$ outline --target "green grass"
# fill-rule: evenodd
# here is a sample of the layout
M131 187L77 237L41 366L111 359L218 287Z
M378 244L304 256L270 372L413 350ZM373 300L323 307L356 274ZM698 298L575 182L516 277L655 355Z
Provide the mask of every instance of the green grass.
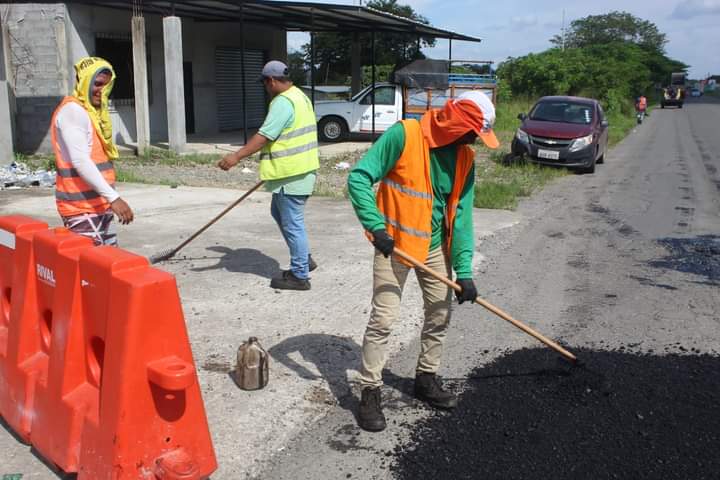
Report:
M116 167L116 181L123 183L137 183L144 184L165 185L173 187L177 187L181 183L177 181L164 179L148 181L148 180L141 176L136 174L134 171L125 169L121 167Z
M625 138L631 129L632 130L636 125L636 117L634 113L630 114L614 113L608 115L609 129L609 146L611 147L615 145Z
M521 112L527 114L537 99L527 98L519 98L506 101L499 101L496 110L496 121L494 127L495 132L515 132L520 125L520 122L517 117Z
M53 155L33 155L29 156L21 153L15 153L14 160L19 163L24 163L32 170L37 170L39 169L53 171L55 170L55 160Z
M116 168L116 181L126 183L146 183L143 177L137 175L132 171L121 168Z
M477 169L474 206L478 208L485 208L514 210L517 206L520 197L527 197L553 180L568 174L566 169L546 167L527 163L519 163L508 165L503 164L503 157L508 153L502 149L490 154L490 158L479 163Z
M503 160L510 150L510 145L520 122L517 118L518 113L528 113L536 99L526 98L497 103L495 132L501 144L499 149L491 153L489 158L478 162L474 204L476 208L515 209L520 198L529 196L550 182L569 173L566 169L547 167L526 163L515 163L507 166ZM607 116L610 125L609 140L610 147L620 142L637 123L634 113L626 114L617 113Z
M118 162L129 161L144 164L159 164L175 166L183 166L203 164L211 164L216 163L224 156L225 152L214 154L195 154L178 155L171 151L155 148L151 148L144 151L143 154L136 157L135 156L121 157Z
M538 166L533 164L521 163L509 165L504 164L503 160L510 150L510 145L520 122L517 117L519 113L528 113L530 109L535 103L535 99L527 98L522 98L498 103L494 130L500 142L500 146L497 150L490 153L489 158L478 161L476 171L476 180L474 206L478 208L505 209L512 210L516 208L520 198L529 196L535 191L554 179L567 174L567 170Z

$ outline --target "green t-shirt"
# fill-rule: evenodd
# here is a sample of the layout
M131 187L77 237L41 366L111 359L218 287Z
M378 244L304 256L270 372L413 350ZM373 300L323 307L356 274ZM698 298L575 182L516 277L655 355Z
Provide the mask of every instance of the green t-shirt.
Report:
M386 131L362 158L349 174L348 181L348 191L351 202L361 223L366 230L371 231L385 228L385 221L377 207L373 185L386 176L396 164L402 153L405 143L405 133L402 124L398 122ZM431 181L434 195L431 221L432 233L430 249L433 250L442 244L445 237L444 219L447 202L453 186L456 167L456 146L448 146L430 150L430 165ZM453 233L453 243L451 249L452 264L458 278L467 279L472 278L472 262L474 247L472 212L474 192L474 178L475 172L473 166L459 199Z
M279 96L271 103L269 111L258 133L271 141L275 141L285 129L291 126L295 120L294 109L292 102L284 96ZM278 193L282 188L285 194L292 195L312 195L317 174L313 171L291 177L267 181L265 183L265 189L274 193Z

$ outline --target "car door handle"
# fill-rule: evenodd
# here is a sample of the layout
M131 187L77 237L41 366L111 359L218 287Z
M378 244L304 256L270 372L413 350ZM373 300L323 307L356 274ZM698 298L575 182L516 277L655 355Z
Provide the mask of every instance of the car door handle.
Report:
M393 110L389 110L387 111L386 112L386 113L393 114L396 112Z

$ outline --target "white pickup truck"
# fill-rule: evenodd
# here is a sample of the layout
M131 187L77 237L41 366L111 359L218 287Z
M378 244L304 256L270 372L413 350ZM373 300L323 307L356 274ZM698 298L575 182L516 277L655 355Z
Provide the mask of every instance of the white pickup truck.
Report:
M399 120L406 118L419 118L426 109L442 107L448 98L453 98L466 90L477 89L485 92L495 102L495 79L489 80L487 76L477 75L450 75L450 81L447 88L439 89L431 89L409 88L401 85L389 83L375 83L375 118L374 127L376 132L383 132ZM350 133L359 134L371 134L373 129L372 112L372 94L370 85L347 101L316 101L315 106L320 141L332 142L344 140Z

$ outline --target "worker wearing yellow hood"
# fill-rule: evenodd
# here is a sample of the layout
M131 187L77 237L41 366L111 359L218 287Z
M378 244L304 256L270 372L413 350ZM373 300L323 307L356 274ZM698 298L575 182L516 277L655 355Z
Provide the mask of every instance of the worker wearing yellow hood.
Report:
M93 238L96 244L117 245L117 236L111 223L116 214L123 225L133 221L133 212L115 189L115 171L113 161L119 154L113 140L112 125L108 108L109 97L115 80L114 70L107 61L97 57L86 57L75 63L76 84L73 94L64 98L53 114L51 125L51 134L56 163L56 204L65 226L77 233Z

